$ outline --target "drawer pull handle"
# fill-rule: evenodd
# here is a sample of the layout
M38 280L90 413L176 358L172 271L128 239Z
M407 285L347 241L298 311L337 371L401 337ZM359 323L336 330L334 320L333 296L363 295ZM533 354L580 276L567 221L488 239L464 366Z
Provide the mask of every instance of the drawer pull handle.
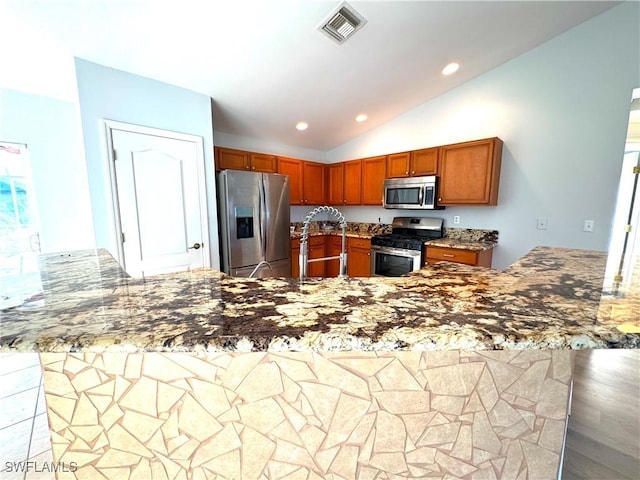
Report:
M443 256L445 257L454 258L455 256L454 254L450 254L444 253Z

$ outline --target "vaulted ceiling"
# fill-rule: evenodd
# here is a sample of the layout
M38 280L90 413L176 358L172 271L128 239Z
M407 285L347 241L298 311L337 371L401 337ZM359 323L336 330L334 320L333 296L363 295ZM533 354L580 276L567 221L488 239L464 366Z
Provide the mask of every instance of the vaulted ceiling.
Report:
M214 98L214 128L218 131L323 151L327 151L502 64L619 3L596 1L533 1L511 2L477 1L348 1L367 23L343 44L336 43L316 29L341 3L337 1L316 1L94 0L10 0L4 3L5 12L61 49L77 57L200 92ZM442 76L441 69L450 62L458 62L461 68L454 75ZM294 129L299 120L310 125L304 132ZM362 112L369 118L360 124L353 119Z

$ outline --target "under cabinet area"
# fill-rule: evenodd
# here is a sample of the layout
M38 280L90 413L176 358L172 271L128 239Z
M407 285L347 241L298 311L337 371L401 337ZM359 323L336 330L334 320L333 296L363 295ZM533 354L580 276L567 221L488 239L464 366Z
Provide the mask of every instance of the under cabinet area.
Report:
M492 261L492 255L493 249L481 250L476 250L457 248L430 246L425 247L425 265L431 264L442 261L446 261L490 268Z

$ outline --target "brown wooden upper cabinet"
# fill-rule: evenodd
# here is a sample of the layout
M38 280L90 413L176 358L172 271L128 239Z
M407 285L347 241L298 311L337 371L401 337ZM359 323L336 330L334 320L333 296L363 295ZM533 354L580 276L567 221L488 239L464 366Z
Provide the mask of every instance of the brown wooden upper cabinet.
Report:
M361 204L366 205L382 205L383 187L386 171L386 156L379 156L362 159L362 200Z
M389 178L410 177L410 162L411 152L404 152L402 153L391 154L387 156L386 173L386 177Z
M496 137L486 139L449 145L440 147L440 151L438 163L439 187L438 201L439 205L497 205L503 141Z
M216 170L222 170L227 169L253 171L260 172L273 173L277 173L277 160L275 156L221 147L215 147L215 160Z
M438 171L438 164L439 148L436 147L432 148L417 150L411 152L410 169L410 176L436 175Z
M289 176L290 194L290 205L303 205L303 161L297 159L281 157L278 157L278 165L277 172Z
M283 157L278 157L278 167L277 172L281 174L288 175L290 180L290 205L324 205L326 195L325 164L318 163Z
M437 174L438 158L438 147L434 147L415 151L392 154L387 156L386 175L387 178L393 178L417 176L429 175L433 175Z
M302 203L305 205L323 205L325 202L326 193L325 172L326 165L324 164L313 162L303 161L303 174Z
M346 162L342 162L328 165L329 191L328 203L331 205L361 205L361 176L362 164L361 160L353 160Z

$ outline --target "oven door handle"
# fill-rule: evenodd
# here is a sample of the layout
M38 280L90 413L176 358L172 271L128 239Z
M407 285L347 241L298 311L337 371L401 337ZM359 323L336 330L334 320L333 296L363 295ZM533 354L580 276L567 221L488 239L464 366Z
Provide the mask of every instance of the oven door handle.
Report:
M406 257L417 258L421 257L422 252L417 250L399 249L390 247L378 246L371 246L371 250L375 252L379 252L381 253Z

